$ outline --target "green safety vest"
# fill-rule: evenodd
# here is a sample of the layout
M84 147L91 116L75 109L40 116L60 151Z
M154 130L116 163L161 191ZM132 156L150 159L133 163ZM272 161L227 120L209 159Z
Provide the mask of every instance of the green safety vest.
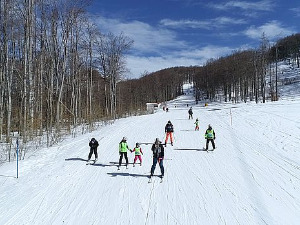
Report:
M135 155L141 155L141 148L139 147L140 148L136 148L138 147L134 148L135 152Z
M205 138L210 139L214 139L214 131L212 128L211 130L207 130L205 136Z
M119 145L119 152L127 152L128 146L126 142L121 142Z

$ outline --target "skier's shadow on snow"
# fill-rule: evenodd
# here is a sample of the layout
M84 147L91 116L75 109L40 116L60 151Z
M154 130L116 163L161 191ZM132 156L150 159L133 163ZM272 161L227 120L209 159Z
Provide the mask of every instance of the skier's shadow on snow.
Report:
M103 167L107 167L116 166L114 165L108 164L94 163L96 164L91 164L91 166Z
M179 130L182 131L196 131L193 129L187 129L185 130Z
M118 173L106 173L112 177L122 176L126 176L139 177L143 177L148 178L149 176L150 175L139 174L125 173L120 172Z
M78 158L67 158L69 159L65 159L65 161L86 161L84 162L88 161L86 159Z
M207 150L203 148L202 149L192 148L174 148L174 150L181 151L205 151L206 153ZM213 150L209 150L207 151L211 151Z
M15 178L17 178L15 176L3 175L0 174L0 177Z

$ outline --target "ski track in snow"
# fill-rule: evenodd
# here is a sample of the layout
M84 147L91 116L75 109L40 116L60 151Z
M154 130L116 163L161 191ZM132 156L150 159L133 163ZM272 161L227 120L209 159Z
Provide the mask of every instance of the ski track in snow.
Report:
M36 152L20 162L19 180L15 178L15 163L6 163L0 167L0 224L10 225L19 224L76 224L151 225L162 224L167 225L182 224L186 225L201 224L285 224L294 225L299 224L300 212L300 158L299 154L300 138L300 122L296 112L300 110L299 101L258 104L212 104L207 107L193 104L194 120L188 120L187 106L194 103L189 94L169 102L169 112L159 111L154 114L121 119L92 133L68 139L56 146ZM137 163L135 167L132 166L134 153L128 153L130 164L127 170L124 165L125 159L120 170L116 170L119 160L118 145L123 136L127 137L130 148L134 148L136 142L153 142L157 137L164 141L164 126L169 119L174 125L174 146L167 145L165 152L165 178L161 184L159 177L154 176L151 183L147 183L152 161L151 144L141 146L144 153L142 167ZM212 125L216 133L216 150L207 152L202 150L205 145L204 134L208 124ZM89 151L88 142L91 137L99 138L98 161L93 165L85 165ZM198 117L200 124L200 131L194 131L194 121ZM157 164L155 174L160 176L160 169ZM232 114L232 126L230 120L230 109Z

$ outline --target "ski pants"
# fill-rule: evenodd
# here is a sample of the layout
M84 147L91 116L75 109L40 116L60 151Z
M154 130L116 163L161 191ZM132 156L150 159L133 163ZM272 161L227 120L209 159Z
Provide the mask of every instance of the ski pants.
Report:
M206 151L208 148L209 142L211 142L214 150L215 148L215 146L214 139L206 139Z
M161 169L161 175L164 176L164 172L163 159L159 160L157 159L159 158L153 158L153 164L151 168L151 176L153 176L156 166L156 165L159 161L160 171Z
M135 155L134 161L134 165L136 162L138 158L141 164L142 163L142 159L141 155Z
M93 153L95 154L95 159L99 158L98 157L97 150L97 148L90 148L90 152L88 156L88 160L90 160Z
M193 115L191 114L189 114L189 119L193 119Z
M119 166L121 166L122 160L124 155L126 162L126 167L128 165L128 161L127 152L120 152Z
M199 130L199 126L197 125L196 124L195 131L198 130Z
M171 143L173 143L173 133L171 132L167 132L166 135L165 144L167 143L169 136L170 138Z

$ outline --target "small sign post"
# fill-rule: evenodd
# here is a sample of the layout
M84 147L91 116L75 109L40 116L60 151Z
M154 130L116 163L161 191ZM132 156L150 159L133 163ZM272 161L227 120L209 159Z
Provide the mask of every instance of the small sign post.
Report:
M16 142L17 146L16 152L17 158L17 179L18 177L18 160L19 156L18 158L19 150L19 142L17 138Z

